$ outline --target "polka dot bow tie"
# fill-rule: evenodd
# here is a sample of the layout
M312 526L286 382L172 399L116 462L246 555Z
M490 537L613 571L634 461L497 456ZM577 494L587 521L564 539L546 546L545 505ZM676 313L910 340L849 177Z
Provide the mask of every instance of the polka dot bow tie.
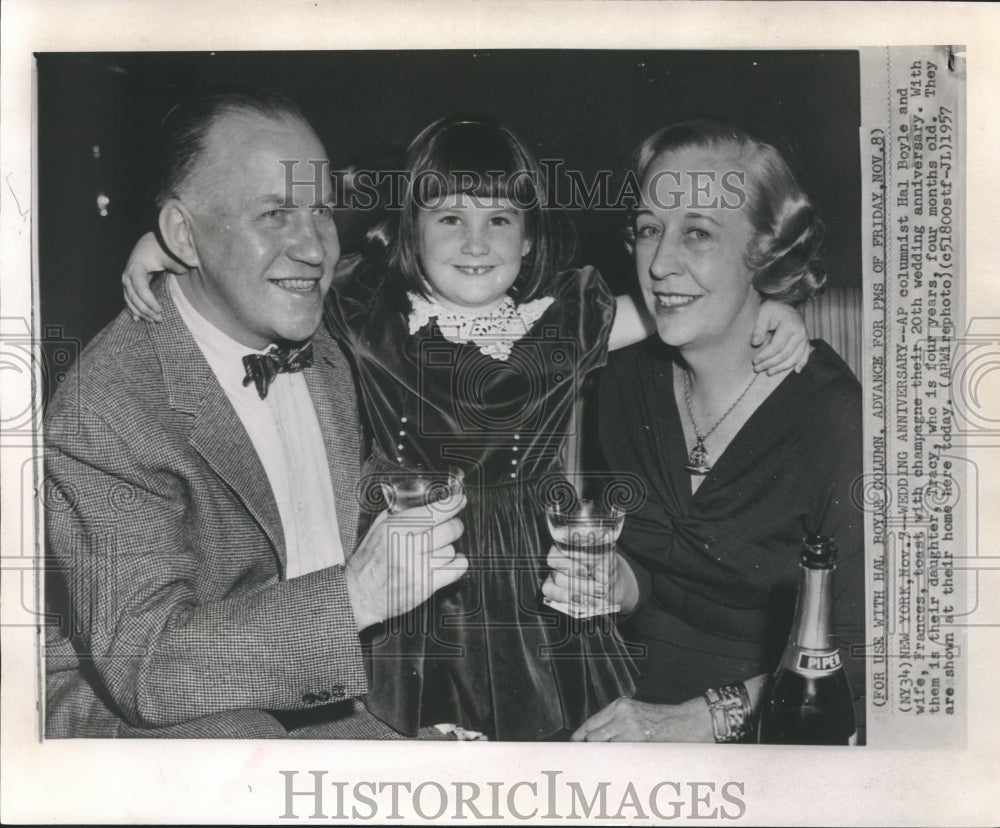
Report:
M265 354L251 354L244 356L242 360L246 373L243 383L244 387L254 383L261 399L266 398L270 384L279 373L285 372L294 373L310 366L313 361L312 342L301 345L275 345Z

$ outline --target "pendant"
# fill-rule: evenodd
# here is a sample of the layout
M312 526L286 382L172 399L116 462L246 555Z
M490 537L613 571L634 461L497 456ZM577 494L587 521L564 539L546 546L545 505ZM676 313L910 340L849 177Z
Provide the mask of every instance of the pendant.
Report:
M688 462L685 466L686 471L692 474L699 475L705 475L711 471L708 454L705 448L703 438L699 437L694 448L690 451Z

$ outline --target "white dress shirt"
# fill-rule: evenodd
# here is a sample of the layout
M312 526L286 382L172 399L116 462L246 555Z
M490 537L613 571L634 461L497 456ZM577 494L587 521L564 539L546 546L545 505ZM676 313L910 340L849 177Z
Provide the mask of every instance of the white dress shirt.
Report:
M292 578L345 561L337 520L333 488L322 435L315 409L303 372L277 374L269 387L267 398L261 399L254 384L242 385L245 374L242 357L251 353L266 353L243 346L224 333L197 311L185 295L176 278L170 275L168 288L182 319L189 329L244 426L263 466L278 508L283 530L286 550L286 578Z

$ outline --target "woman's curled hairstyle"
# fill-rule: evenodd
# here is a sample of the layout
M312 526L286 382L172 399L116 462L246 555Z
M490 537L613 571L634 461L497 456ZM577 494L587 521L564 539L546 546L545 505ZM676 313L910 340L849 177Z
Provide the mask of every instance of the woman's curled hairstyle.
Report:
M728 153L745 174L745 208L756 234L746 254L747 264L754 273L753 285L763 298L797 305L820 293L826 282L826 272L819 255L823 236L823 225L810 199L800 186L785 159L775 147L759 140L740 127L709 119L692 119L667 126L648 137L636 150L633 157L633 172L641 183L657 159L665 153L694 148L703 148Z

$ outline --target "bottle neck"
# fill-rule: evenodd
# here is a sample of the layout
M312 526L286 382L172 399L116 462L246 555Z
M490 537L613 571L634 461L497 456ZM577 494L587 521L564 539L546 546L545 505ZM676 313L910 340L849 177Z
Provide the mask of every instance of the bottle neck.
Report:
M820 569L801 566L800 571L799 587L794 620L789 643L799 649L818 651L836 650L836 646L832 634L832 580L834 571L833 567Z

